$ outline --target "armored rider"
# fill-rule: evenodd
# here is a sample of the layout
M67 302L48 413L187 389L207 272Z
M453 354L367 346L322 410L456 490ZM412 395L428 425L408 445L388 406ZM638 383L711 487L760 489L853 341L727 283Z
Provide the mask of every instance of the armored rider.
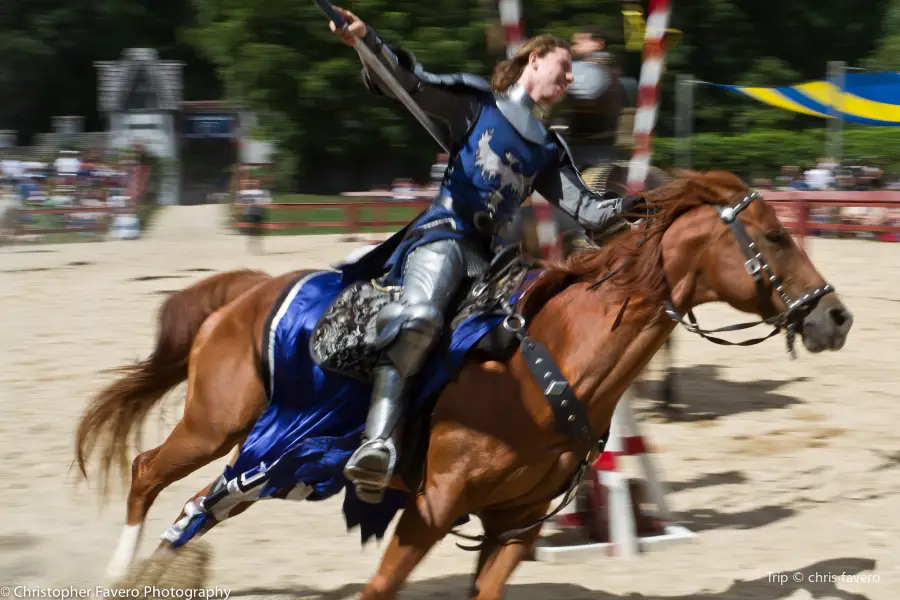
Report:
M562 97L572 81L572 57L567 43L547 34L531 39L510 59L497 65L490 83L470 74L436 75L425 72L408 50L386 45L372 29L347 10L337 9L349 25L339 31L332 22L329 27L346 43L353 46L353 35L361 39L425 112L444 125L451 148L448 165L433 204L416 218L384 252L391 252L379 266L380 284L400 287L399 300L382 308L376 319L376 348L381 354L373 376L372 400L362 443L349 460L343 473L354 483L357 496L365 502L380 503L396 463L409 383L422 367L443 332L446 313L464 279L483 273L495 248L499 227L510 219L516 209L535 189L587 228L601 231L626 217L639 219L644 202L638 197L601 198L584 185L562 138L542 125L542 111ZM363 63L362 79L369 91L396 99L387 85ZM377 248L358 260L362 262L380 254Z

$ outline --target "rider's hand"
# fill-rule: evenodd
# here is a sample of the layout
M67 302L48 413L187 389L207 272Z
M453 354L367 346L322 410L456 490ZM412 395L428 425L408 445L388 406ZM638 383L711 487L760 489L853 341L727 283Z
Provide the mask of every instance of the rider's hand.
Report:
M361 38L365 36L367 28L366 24L355 15L348 10L335 6L335 10L342 16L347 23L347 27L342 30L338 30L334 22L329 22L330 31L334 32L346 45L354 46L354 41L353 36Z
M620 208L621 214L628 215L626 219L630 221L633 219L637 220L653 214L653 208L642 195L628 195L621 199Z

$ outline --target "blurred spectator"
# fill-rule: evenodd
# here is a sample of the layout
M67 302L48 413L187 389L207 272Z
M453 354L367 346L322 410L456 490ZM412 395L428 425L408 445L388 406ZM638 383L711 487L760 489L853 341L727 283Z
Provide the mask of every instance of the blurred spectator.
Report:
M827 190L833 188L835 180L832 167L833 163L825 159L819 159L815 168L809 169L804 173L806 183L809 189L816 190Z
M59 156L54 162L54 166L56 170L57 176L64 179L69 178L73 178L78 175L81 169L81 160L77 157L78 153L74 151L62 151Z
M393 194L392 200L397 201L406 201L417 200L415 195L404 194L404 192L418 191L418 187L411 179L405 178L397 179L393 182L391 190Z
M775 180L775 187L779 190L786 191L791 189L793 181L797 176L799 169L795 166L783 166L780 175Z
M0 178L0 182L14 186L21 182L25 176L25 166L22 161L11 156L4 159L0 164L0 174L2 174L2 178Z
M447 153L442 153L437 156L436 162L432 165L430 173L430 182L435 187L440 186L443 180L445 172L448 166L449 157Z

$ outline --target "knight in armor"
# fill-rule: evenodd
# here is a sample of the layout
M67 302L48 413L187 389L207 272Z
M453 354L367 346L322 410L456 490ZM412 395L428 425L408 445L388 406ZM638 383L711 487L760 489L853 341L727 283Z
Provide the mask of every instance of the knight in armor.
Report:
M386 45L372 29L347 10L338 9L349 25L340 31L331 23L330 28L350 46L354 35L361 39L425 112L443 125L452 152L433 204L398 234L358 260L377 265L377 281L381 286L399 288L399 300L385 305L376 317L376 349L381 355L374 372L372 399L361 446L351 456L344 471L362 501L379 503L396 466L407 389L443 333L448 310L463 281L482 274L497 248L498 232L534 190L575 219L581 227L601 231L628 217L639 218L645 204L640 197L599 197L584 184L563 139L542 124L543 111L564 95L572 80L572 59L568 43L546 34L529 40L512 58L497 65L490 82L470 74L437 75L425 72L408 50ZM387 85L363 63L362 82L373 93L394 98ZM345 274L361 266L343 265Z

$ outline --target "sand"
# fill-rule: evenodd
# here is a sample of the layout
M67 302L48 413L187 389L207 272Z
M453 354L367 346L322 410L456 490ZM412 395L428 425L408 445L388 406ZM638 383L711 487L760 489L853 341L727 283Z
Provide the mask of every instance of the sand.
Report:
M788 360L780 336L753 348L721 348L679 330L676 361L684 418L666 420L648 398L636 402L641 421L671 492L669 502L685 524L700 535L693 543L662 549L628 562L601 556L577 564L524 563L512 577L508 599L717 599L900 598L900 431L900 398L895 381L900 325L900 245L848 240L811 240L810 253L820 270L837 288L857 320L842 352L811 356L800 348L797 361ZM0 585L92 588L99 583L124 521L124 493L118 488L105 508L92 488L78 484L71 468L74 426L91 395L112 378L106 370L149 353L154 340L155 314L165 295L213 272L242 267L261 268L274 274L301 267L325 267L361 245L332 235L267 238L265 255L249 255L242 237L217 233L223 215L191 208L207 221L132 241L0 248L0 399L2 403L0 471ZM338 498L319 503L264 501L205 537L215 550L210 583L241 597L335 599L352 597L373 573L383 547L372 544L361 550L357 533L346 534ZM476 554L461 551L449 537L419 565L401 598L465 598ZM221 462L202 469L164 491L150 513L140 555L146 556L189 496L221 472ZM183 401L183 386L175 391L150 426L143 450L157 444L175 422ZM744 318L728 307L710 306L697 311L705 326L720 326Z

